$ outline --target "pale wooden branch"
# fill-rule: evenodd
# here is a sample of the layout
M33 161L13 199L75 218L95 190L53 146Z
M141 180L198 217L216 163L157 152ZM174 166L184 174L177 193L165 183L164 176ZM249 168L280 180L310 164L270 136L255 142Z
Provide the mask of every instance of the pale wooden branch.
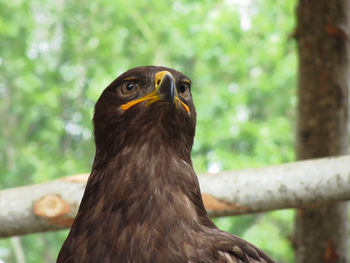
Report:
M4 190L0 192L0 237L18 235L62 229L70 227L74 219L86 185L88 174L79 175L64 177L60 179L49 182Z
M262 168L223 172L216 175L203 175L199 176L203 199L207 209L212 216L217 216L259 212L277 209L314 206L339 201L350 200L350 155L339 157L304 161ZM74 219L88 178L87 174L64 177L50 182L0 191L0 237L10 236L68 228Z
M253 169L223 172L215 176L199 176L199 179L203 195L209 194L222 201L221 204L226 204L226 208L218 208L206 206L213 216L217 216L250 213L289 208L298 208L322 205L340 201L350 200L350 155L340 157L316 159L291 163L275 166Z

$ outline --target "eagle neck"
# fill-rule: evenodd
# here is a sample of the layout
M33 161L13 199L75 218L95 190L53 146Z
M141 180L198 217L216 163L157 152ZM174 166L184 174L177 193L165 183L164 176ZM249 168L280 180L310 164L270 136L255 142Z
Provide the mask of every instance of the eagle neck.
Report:
M197 177L193 169L189 149L181 149L170 146L176 142L170 142L165 145L162 141L162 136L154 136L147 139L141 138L133 144L127 143L125 147L121 148L117 155L109 161L107 168L103 171L95 170L96 178L105 176L99 180L103 181L108 180L108 189L99 189L104 192L107 191L111 193L112 199L108 202L112 205L109 209L124 216L120 220L129 224L142 224L145 222L155 222L158 220L168 221L170 215L174 218L179 218L190 224L194 219L207 221L207 215L202 201ZM158 219L150 218L158 215ZM179 217L182 213L183 217Z

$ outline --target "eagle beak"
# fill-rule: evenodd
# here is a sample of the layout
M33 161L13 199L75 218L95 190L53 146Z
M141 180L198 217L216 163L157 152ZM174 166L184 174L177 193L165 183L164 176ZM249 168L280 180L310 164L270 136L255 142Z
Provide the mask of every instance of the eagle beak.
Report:
M159 99L163 99L168 100L171 106L173 107L175 105L177 108L180 104L189 114L189 107L183 102L179 99L176 88L175 84L175 80L171 73L168 71L161 71L155 74L155 89L157 96L158 94Z
M174 106L175 104L175 98L176 94L175 81L173 77L169 72L165 72L161 79L160 78L159 86L157 89L157 95L162 99L168 100L171 106ZM157 77L157 75L156 77L156 81L157 79L156 86L158 81Z

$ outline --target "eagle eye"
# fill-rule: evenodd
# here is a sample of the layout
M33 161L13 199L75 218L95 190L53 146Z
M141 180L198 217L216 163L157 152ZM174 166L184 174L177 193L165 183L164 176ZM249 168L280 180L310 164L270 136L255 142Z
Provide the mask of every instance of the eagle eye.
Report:
M124 81L121 86L121 93L124 95L131 95L135 93L139 88L139 84L134 80L126 80L128 81Z
M190 84L188 83L181 83L179 87L179 92L181 96L185 98L189 96L190 90Z

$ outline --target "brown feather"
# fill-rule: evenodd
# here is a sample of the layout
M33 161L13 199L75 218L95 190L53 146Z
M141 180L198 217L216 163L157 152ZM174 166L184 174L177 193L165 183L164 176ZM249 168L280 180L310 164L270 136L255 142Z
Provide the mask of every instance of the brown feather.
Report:
M96 153L92 169L78 213L67 238L60 252L57 262L101 262L105 263L114 262L124 263L133 262L155 263L160 262L176 263L185 262L197 263L232 262L274 262L260 250L242 239L217 229L208 216L204 207L196 174L193 169L190 155L195 132L196 114L191 95L186 97L181 97L179 87L184 79L190 79L181 73L165 67L147 66L132 69L121 75L106 88L96 104L93 122L96 148ZM127 110L122 110L120 106L132 100L140 98L155 90L155 73L168 70L174 78L179 97L189 108L189 114L180 104L173 108L167 100L161 100L150 105L144 102L133 106ZM139 81L140 87L132 97L125 96L119 91L125 80L130 78Z

